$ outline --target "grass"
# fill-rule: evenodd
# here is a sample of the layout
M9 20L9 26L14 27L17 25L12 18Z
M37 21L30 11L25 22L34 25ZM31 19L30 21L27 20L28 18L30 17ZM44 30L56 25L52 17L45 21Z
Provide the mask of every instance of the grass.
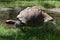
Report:
M8 29L3 27L4 26L0 26L0 40L60 40L59 36L60 38L60 34L56 34L60 32L56 32L55 28L54 30L54 25L53 25L50 23L51 24L47 23L46 25L42 26L38 27L40 26L32 27L34 26L31 27L27 26L22 26L25 27L21 30L20 28L12 28ZM29 27L30 29L27 28Z
M59 3L60 5L60 1L14 1L12 2L0 2L0 8L11 7L23 7L32 6L36 6L42 8L55 8L53 7L58 8L60 7Z

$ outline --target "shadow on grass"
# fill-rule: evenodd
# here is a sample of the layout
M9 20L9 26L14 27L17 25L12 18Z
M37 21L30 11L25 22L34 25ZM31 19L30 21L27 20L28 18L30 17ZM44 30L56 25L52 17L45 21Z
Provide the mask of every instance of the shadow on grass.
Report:
M48 24L49 23L42 25L44 26L38 25L33 26L35 27L28 25L30 26L23 26L21 29L21 33L20 31L18 36L17 39L19 39L19 34L21 36L20 38L20 40L22 36L22 38L24 40L48 40L48 37L49 33L54 34L55 34L55 32L54 25ZM23 36L21 34L22 32Z

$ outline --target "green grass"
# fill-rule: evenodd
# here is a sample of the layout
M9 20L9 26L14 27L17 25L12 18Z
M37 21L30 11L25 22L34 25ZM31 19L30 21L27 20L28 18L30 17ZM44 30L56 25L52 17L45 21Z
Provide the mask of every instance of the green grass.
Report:
M10 29L5 28L3 26L0 26L0 40L60 40L60 34L57 34L57 33L60 33L60 32L56 32L54 25L51 24L51 23L49 24L48 22L46 25L40 26L40 25L39 26L36 26L34 27L32 26L31 28L30 26L23 26L24 27L22 30L20 28L10 28ZM40 27L39 27L40 26Z
M42 8L59 8L60 7L59 3L60 5L60 1L14 1L12 2L0 2L0 8L11 7L23 7L32 6L36 6Z

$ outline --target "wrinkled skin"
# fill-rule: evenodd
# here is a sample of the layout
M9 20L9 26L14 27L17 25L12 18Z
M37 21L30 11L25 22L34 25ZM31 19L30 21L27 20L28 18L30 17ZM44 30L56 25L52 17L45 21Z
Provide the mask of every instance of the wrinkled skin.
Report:
M36 7L27 7L27 8L21 11L17 16L17 21L15 21L14 27L19 26L22 24L35 24L33 25L38 24L50 21L51 20L53 20L53 18L46 13L44 12L40 9Z

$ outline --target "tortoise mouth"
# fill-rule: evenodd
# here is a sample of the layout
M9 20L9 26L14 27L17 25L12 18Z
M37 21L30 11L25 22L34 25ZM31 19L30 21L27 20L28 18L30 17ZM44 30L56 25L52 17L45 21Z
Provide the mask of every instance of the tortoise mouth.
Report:
M6 20L5 23L8 24L15 24L15 20Z
M14 22L6 22L6 24L14 24Z

